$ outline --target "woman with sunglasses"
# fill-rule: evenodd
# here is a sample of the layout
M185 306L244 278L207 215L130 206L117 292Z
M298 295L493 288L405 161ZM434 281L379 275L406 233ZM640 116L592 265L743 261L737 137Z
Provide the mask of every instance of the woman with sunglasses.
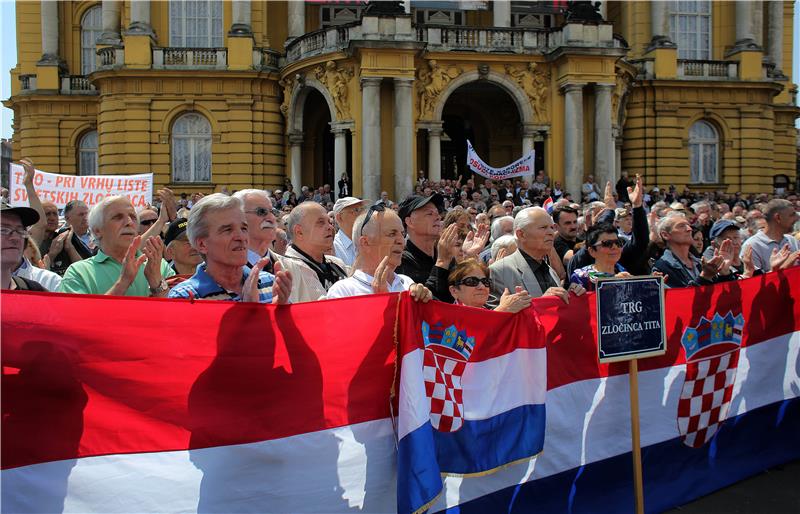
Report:
M619 236L616 228L610 224L593 225L587 233L586 247L589 254L595 262L574 271L570 278L570 282L580 285L588 291L593 291L598 278L618 277L622 278L631 276L618 262L622 254L622 249L624 242Z
M456 304L479 308L486 308L491 288L488 265L474 258L469 258L458 263L449 274L448 280L450 293L454 298ZM494 310L500 312L507 312L516 313L530 306L531 298L527 291L518 286L515 293L511 293L506 289L501 297L499 304Z

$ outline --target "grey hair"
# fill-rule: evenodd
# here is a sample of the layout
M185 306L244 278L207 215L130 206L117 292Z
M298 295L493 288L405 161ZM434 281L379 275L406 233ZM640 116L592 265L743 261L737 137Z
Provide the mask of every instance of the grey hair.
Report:
M272 202L270 196L266 191L257 189L244 189L236 192L231 196L240 199L243 205L246 201L248 196L261 196L265 199L270 202L270 206L272 206Z
M495 259L498 253L501 248L508 248L512 244L516 244L516 237L510 234L506 234L501 236L494 241L491 246L491 255L492 259Z
M711 210L711 204L707 201L702 200L704 201L699 201L692 204L691 204L690 208L695 212L700 208L703 207L707 207Z
M490 234L490 240L494 241L503 235L501 232L501 222L506 221L511 221L513 224L514 218L507 215L499 217L492 221L491 225Z
M549 215L546 210L537 206L532 207L528 207L523 209L518 213L514 219L514 231L515 235L518 230L522 230L534 221L532 219L532 214L540 212L543 213L549 217Z
M304 202L293 208L286 218L286 230L290 240L294 240L294 230L297 225L301 224L302 220L308 209L314 206L319 206L320 204L313 202Z
M238 198L222 193L215 193L204 197L196 204L192 208L189 213L186 232L190 243L195 249L197 239L209 236L208 215L214 212L232 209L242 209L242 201Z
M768 223L774 219L775 215L786 209L793 209L794 207L792 203L788 200L784 199L774 199L769 201L764 211L764 216Z
M585 217L588 213L595 211L596 210L600 210L606 208L606 204L600 201L594 201L590 203L585 207L583 212Z
M671 233L675 224L682 219L686 219L685 215L676 212L672 212L658 222L657 228L657 232L660 237L662 232Z
M88 215L88 222L90 231L95 238L97 238L96 229L102 229L104 222L104 213L107 206L116 201L123 199L129 201L127 197L119 195L111 195L113 196L108 196L92 207Z

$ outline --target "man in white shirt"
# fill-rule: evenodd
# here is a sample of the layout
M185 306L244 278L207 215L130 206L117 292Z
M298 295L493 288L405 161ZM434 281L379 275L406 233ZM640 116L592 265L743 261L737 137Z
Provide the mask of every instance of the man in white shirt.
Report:
M402 222L397 214L379 202L355 220L352 237L357 246L357 257L353 275L332 285L327 294L328 299L389 292L400 292L409 290L413 299L426 302L432 298L431 292L421 284L415 283L410 277L394 272L401 262L405 242Z
M337 200L334 206L333 211L334 217L339 229L334 238L334 251L336 256L340 259L348 266L352 266L355 259L356 252L353 242L350 238L356 218L364 211L364 206L369 202L353 197L345 197Z

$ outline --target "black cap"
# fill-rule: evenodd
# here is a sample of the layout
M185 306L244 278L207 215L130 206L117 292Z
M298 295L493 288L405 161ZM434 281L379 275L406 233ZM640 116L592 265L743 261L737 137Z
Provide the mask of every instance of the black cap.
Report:
M399 207L398 214L405 227L405 218L409 216L414 211L431 202L436 206L437 209L441 214L444 210L444 199L440 194L435 193L429 196L415 195L410 195L402 201Z
M164 241L164 245L167 246L173 241L185 233L189 221L185 218L178 218L169 224Z
M723 219L714 223L709 233L709 237L712 239L719 237L725 231L729 229L738 229L739 227L732 220Z
M39 221L40 217L38 213L35 209L28 207L11 207L4 199L0 204L0 211L3 215L8 214L18 215L23 225L27 227L34 225Z

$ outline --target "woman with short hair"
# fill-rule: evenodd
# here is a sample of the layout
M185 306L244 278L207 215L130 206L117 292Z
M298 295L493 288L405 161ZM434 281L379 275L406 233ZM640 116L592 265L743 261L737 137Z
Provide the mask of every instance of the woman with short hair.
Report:
M450 272L448 277L449 291L454 298L456 304L485 309L491 289L491 281L488 266L481 261L474 258L469 258L458 263ZM515 293L510 293L507 288L502 295L499 304L494 310L500 312L518 313L531 305L531 298L527 291L517 285Z

